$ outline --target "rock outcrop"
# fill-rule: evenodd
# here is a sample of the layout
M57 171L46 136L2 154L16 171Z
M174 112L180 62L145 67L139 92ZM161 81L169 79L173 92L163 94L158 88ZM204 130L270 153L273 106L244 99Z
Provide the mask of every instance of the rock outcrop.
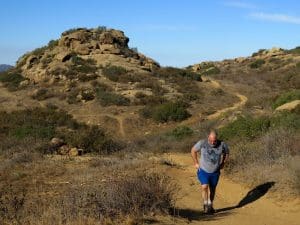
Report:
M65 79L62 72L68 70L70 66L70 61L72 57L77 56L86 60L91 60L95 61L97 67L104 67L108 65L115 65L124 67L130 70L136 70L151 71L159 67L159 64L153 60L134 50L128 47L129 38L122 31L113 29L107 29L103 27L94 29L78 28L63 32L60 39L55 41L50 41L48 45L26 54L17 61L17 68L22 69L22 74L30 80L35 82L39 82L45 80L49 80L53 77L58 80Z

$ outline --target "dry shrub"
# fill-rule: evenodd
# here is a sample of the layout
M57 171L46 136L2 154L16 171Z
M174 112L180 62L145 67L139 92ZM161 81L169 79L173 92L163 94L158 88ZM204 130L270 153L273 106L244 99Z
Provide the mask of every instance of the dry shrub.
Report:
M113 177L107 182L94 183L88 186L76 185L71 186L62 194L53 196L38 194L34 197L29 194L26 189L15 189L13 186L8 189L2 188L0 191L0 214L3 221L12 224L73 224L74 221L82 221L82 224L89 224L89 222L94 222L102 224L108 221L122 220L130 218L140 218L151 213L167 213L174 204L173 199L174 187L168 178L158 174L141 172L133 175L116 178Z
M299 166L290 166L293 165L298 165L299 161L300 151L299 152L300 136L296 131L287 129L279 128L281 129L271 130L262 136L254 141L243 141L232 144L232 156L226 169L229 174L233 175L232 178L237 179L244 178L243 180L247 183L252 185L269 181L274 181L276 184L273 189L278 191L284 195L299 195L298 186L299 188L299 177L296 172L299 171Z

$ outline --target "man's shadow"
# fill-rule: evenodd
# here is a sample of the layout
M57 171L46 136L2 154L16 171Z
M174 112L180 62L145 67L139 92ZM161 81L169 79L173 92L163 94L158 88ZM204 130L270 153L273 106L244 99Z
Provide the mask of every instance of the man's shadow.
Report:
M257 200L266 194L271 187L276 183L274 182L267 182L265 183L257 186L253 189L248 192L240 201L238 204L231 206L219 209L216 209L216 210L215 214L209 215L210 214L205 214L201 211L199 210L185 209L177 209L172 213L176 216L182 217L187 219L190 220L200 220L198 219L207 220L215 220L218 218L223 217L230 214L230 210L237 209L235 208L240 208ZM200 203L199 206L200 208Z

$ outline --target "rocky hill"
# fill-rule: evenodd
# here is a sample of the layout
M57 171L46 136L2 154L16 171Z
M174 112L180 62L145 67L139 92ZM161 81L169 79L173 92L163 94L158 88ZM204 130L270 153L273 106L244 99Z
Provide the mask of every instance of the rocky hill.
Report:
M107 131L119 137L130 137L138 135L150 134L163 124L174 126L178 123L189 118L191 122L196 118L204 117L239 100L234 94L219 87L214 87L213 83L203 82L200 74L187 69L167 67L162 67L155 61L128 47L129 39L122 31L100 27L94 29L78 28L63 32L60 39L50 41L48 45L34 50L22 56L18 61L14 69L1 74L2 87L0 87L0 100L7 111L12 111L43 106L49 106L62 109L70 114L78 121L90 124L100 125ZM209 102L204 107L203 102Z
M17 67L22 70L23 75L30 80L37 82L50 79L63 80L70 78L72 74L71 68L74 63L73 59L76 57L80 57L87 62L84 69L88 72L97 74L96 68L92 72L93 63L99 67L104 67L111 64L122 66L128 69L137 70L151 71L159 67L159 64L153 60L133 50L128 47L129 38L125 36L123 32L118 30L110 29L104 27L100 27L95 29L91 29L81 28L73 29L63 32L60 39L50 41L47 46L40 48L26 54L19 59L17 63Z

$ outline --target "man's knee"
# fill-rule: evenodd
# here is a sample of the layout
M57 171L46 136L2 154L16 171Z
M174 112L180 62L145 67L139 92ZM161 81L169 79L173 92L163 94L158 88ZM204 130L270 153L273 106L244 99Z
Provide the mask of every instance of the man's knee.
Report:
M208 191L208 185L206 184L202 185L201 184L201 189L204 191Z

